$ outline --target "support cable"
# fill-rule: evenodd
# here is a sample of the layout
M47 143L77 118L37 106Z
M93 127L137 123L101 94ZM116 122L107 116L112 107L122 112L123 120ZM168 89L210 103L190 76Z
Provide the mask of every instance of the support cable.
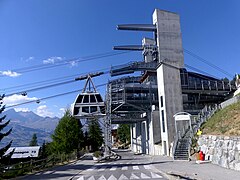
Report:
M49 84L51 87L51 83L65 83L64 81L60 81L64 79L68 80L69 78L69 81L73 78L77 76L81 76L81 75L93 73L93 71L89 72L82 73L68 76L61 77L53 79L42 81L35 82L26 84L19 85L17 86L13 86L2 89L0 89L1 91L5 91L9 89L13 89L15 90L22 91L19 93L26 91L30 91L28 90L20 90L24 88L22 87L27 87L31 88L40 87L35 85L37 84L38 85L44 85L48 86ZM103 69L95 70L99 72L99 71L106 71L107 74L108 73L110 72L105 70L109 70L109 68L104 68ZM13 94L17 94L15 93L10 93Z
M63 93L50 96L46 97L40 98L37 100L33 100L21 103L8 106L5 107L6 109L22 105L32 103L37 103L35 102L39 103L41 101L54 98L67 95L72 94L77 92L82 91L82 89L78 90L80 89L68 92ZM98 85L97 84L96 88L99 87L107 85L107 83L102 84Z
M218 79L217 77L208 73L197 68L191 66L187 64L184 64L186 67L195 71L203 74L203 75L207 75L215 78ZM207 78L201 75L197 74L196 75L200 77L204 77L205 79ZM210 80L210 79L209 78L209 80Z
M36 65L28 67L25 67L17 69L10 70L18 73L25 73L40 70L46 69L53 68L69 64L69 63L74 61L75 62L83 62L90 61L103 58L115 56L128 53L132 51L123 51L125 52L109 53L111 52L96 55L90 56L83 58L77 58L66 60L64 60L56 62L56 64L44 64ZM5 77L4 75L0 75L0 77Z
M72 83L78 81L77 77L75 80L71 80L67 81L54 84L51 84L46 86L38 87L31 89L23 91L13 93L9 94L6 94L5 97L11 96L15 94L20 94L30 92L36 91L44 89L53 87L67 84ZM109 71L105 71L105 72L102 73L105 74L109 73Z
M185 52L198 60L199 60L204 63L217 70L231 78L235 76L233 75L232 74L217 66L203 58L190 51L186 49L184 49Z

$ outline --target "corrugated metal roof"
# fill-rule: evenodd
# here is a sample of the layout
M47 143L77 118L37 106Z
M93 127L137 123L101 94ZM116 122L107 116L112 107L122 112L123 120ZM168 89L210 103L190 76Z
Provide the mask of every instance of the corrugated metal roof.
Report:
M6 155L10 153L14 148L15 150L11 158L13 159L18 158L24 158L33 157L37 157L39 156L40 146L31 146L27 147L13 147L9 148L5 154Z

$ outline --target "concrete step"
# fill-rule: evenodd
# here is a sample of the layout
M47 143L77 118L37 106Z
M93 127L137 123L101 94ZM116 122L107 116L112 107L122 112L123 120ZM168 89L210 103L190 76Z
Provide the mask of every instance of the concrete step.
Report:
M182 151L187 150L189 149L187 147L183 148L184 147L180 148L176 148L176 150L184 150Z
M177 158L174 157L174 160L181 160L188 161L189 160L188 156L187 158L179 158L175 157Z
M186 155L184 156L174 156L174 158L185 158L185 159L189 157L190 156Z
M175 152L174 155L179 155L177 154L184 155L188 155L188 152Z
M189 157L188 154L180 155L181 154L176 155L175 153L174 157Z
M173 154L188 154L188 152L176 152Z
M176 148L176 150L180 151L184 151L189 149L187 148Z

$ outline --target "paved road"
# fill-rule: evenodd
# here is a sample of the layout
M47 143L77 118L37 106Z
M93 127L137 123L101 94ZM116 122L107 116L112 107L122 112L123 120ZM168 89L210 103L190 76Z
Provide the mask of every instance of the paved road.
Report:
M72 180L120 180L137 179L141 180L150 179L156 180L167 179L163 175L159 170L155 168L153 164L151 164L151 157L146 155L135 155L130 152L117 152L122 156L121 160L109 162L100 163L96 163L92 160L84 160L68 165L59 167L50 171L38 173L32 176L25 177L24 179L56 179L61 180L65 179Z

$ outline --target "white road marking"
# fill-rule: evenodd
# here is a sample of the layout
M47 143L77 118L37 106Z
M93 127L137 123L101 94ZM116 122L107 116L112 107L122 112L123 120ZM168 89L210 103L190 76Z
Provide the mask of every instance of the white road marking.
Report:
M107 180L103 175L97 180Z
M128 180L128 178L124 175L122 174L119 178L118 180Z
M152 166L150 165L144 165L144 168L148 170L152 169Z
M96 167L92 167L94 168L87 169L86 171L92 171L96 169Z
M94 176L91 176L91 177L86 180L95 180Z
M163 177L155 173L151 172L152 179L153 178L163 178Z
M84 177L82 175L81 177L76 180L84 180Z
M143 173L141 173L141 178L144 179L150 179L150 177Z
M101 167L103 168L98 169L98 171L103 171L107 168Z
M129 167L126 166L122 167L122 170L127 170L128 168Z
M117 180L117 178L112 175L107 179L110 180Z
M114 167L113 167L109 170L112 171L114 171L118 168Z
M139 170L139 167L137 166L133 166L133 170Z
M130 179L138 179L140 178L133 173L131 173Z

